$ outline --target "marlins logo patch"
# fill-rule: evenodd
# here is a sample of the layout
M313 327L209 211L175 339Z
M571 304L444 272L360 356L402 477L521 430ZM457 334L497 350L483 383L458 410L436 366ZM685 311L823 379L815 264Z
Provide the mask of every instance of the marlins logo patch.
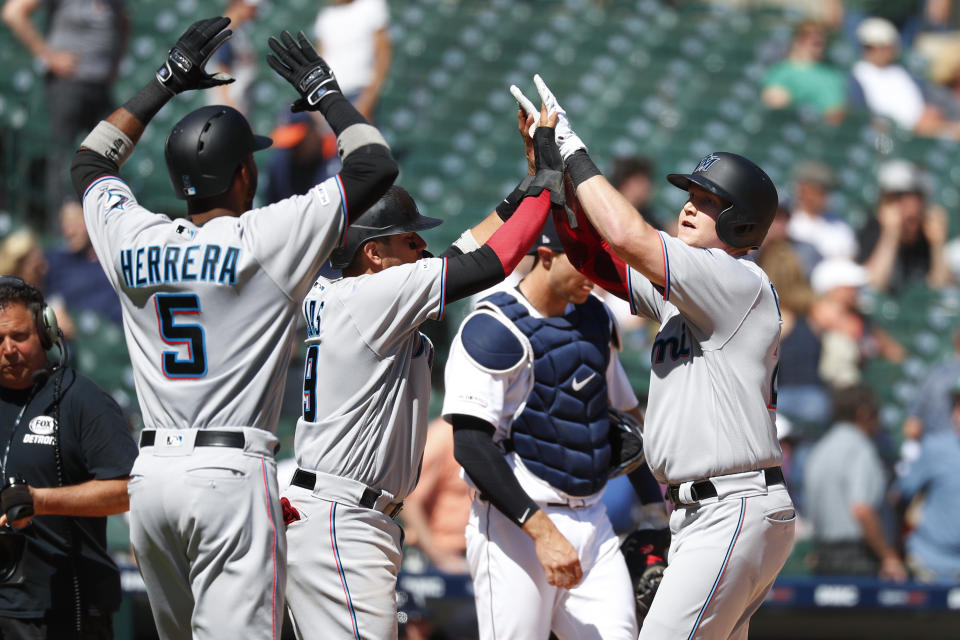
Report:
M694 173L699 173L707 171L713 164L719 160L719 157L715 154L711 153L711 154L703 158L698 164L694 170Z

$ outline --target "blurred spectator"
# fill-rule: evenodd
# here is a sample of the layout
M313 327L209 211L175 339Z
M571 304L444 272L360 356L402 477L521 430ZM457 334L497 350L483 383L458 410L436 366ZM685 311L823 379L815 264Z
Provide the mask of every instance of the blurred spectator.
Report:
M819 373L821 357L821 341L808 316L814 300L813 291L808 283L797 255L788 244L781 242L764 245L758 256L757 263L767 274L778 293L782 318L779 360L777 407L778 412L803 422L823 426L829 423L831 412L829 392Z
M314 27L320 53L335 73L342 92L369 121L374 122L377 103L390 66L392 47L389 35L389 10L385 0L335 0L320 10Z
M949 217L940 205L927 205L927 188L924 177L916 166L905 160L891 160L882 165L877 173L880 199L875 216L868 221L860 233L861 245L859 261L867 267L871 286L877 290L899 290L912 283L924 283L933 288L945 287L951 278L945 250Z
M774 219L763 242L764 247L770 244L785 243L791 247L801 264L805 276L808 281L813 269L823 257L812 243L802 240L797 240L789 237L788 230L791 213L788 207L782 201L778 206ZM754 260L759 256L755 254L749 254Z
M0 244L0 274L12 275L20 278L43 293L49 267L46 257L34 234L30 230L22 229L9 234ZM66 339L71 340L75 334L75 327L72 319L66 309L62 298L58 296L48 296L47 303L56 313L58 324Z
M923 136L934 136L947 133L948 125L937 108L927 104L920 84L905 68L896 62L901 44L895 25L883 18L871 17L862 21L857 28L857 37L863 48L862 57L852 68L854 103L863 105L873 113L890 119L899 127Z
M284 107L278 126L271 134L275 151L269 159L266 199L269 204L291 196L305 194L316 185L336 173L340 166L336 145L336 138L326 125L318 123L309 112L292 113Z
M40 0L6 0L2 10L2 19L46 71L46 107L50 122L45 184L46 206L46 223L49 230L55 228L57 213L64 199L74 195L69 176L69 164L78 145L78 136L91 130L98 121L114 108L110 92L128 36L128 24L123 0L61 0L44 2ZM41 35L31 21L31 15L42 6L47 9L45 35Z
M654 165L652 160L646 157L632 156L625 156L614 159L611 171L610 182L631 204L651 226L662 230L663 226L652 210Z
M468 567L465 558L466 546L465 531L470 511L471 499L468 486L460 474L461 468L454 457L453 431L451 425L440 417L429 424L420 477L416 488L404 501L403 521L406 533L406 543L417 546L428 558L434 567L447 573L467 573Z
M62 246L47 253L46 259L49 266L46 276L46 292L51 299L59 298L70 312L85 310L95 311L118 325L122 324L121 308L117 295L108 281L93 249L85 224L81 205L74 201L68 201L61 207L60 216L61 231L64 241Z
M251 36L252 22L256 17L260 0L229 0L222 15L231 20L230 27L233 34L214 54L207 68L210 73L222 72L231 75L235 81L231 84L218 86L205 93L207 104L220 104L230 106L241 112L249 119L251 115L253 85L257 71L257 51Z
M888 484L885 470L873 440L880 429L877 407L872 391L862 384L838 389L834 397L834 413L835 423L810 452L805 471L805 503L808 517L814 529L815 572L824 575L877 575L881 578L901 582L907 580L907 572L895 547L884 532L882 511Z
M803 161L794 168L794 197L787 232L791 240L807 242L814 246L822 258L854 258L857 254L857 240L853 230L847 222L838 216L828 211L828 194L834 183L833 172L829 166L817 161Z
M921 581L954 584L960 582L960 477L957 471L960 466L960 377L952 379L950 398L952 428L927 435L923 439L919 458L909 466L907 472L899 478L898 487L905 501L923 493L925 497L918 525L906 537L907 562L916 578Z
M765 104L770 108L777 109L793 106L813 109L828 121L836 123L843 119L847 97L847 83L841 71L823 62L825 47L827 38L824 27L819 22L805 21L796 28L792 45L786 58L769 69L764 79L762 97Z
M929 88L929 102L938 108L946 120L953 121L960 121L960 42L955 40L941 47L931 62L929 71L931 79L935 84Z
M847 386L859 382L863 363L870 358L879 357L898 363L906 359L906 350L884 329L874 326L860 310L859 291L868 281L867 271L861 266L847 259L823 260L814 270L811 283L817 298L811 310L811 319L822 330L821 339L823 349L819 370L821 377L833 387Z
M924 380L916 389L914 397L903 425L903 437L909 441L918 441L925 435L950 431L953 425L954 412L953 399L954 385L960 377L960 329L955 329L952 336L954 351L947 359L930 370Z
M0 274L13 275L22 279L29 284L42 290L48 269L48 264L36 237L30 230L20 229L6 236L0 244Z

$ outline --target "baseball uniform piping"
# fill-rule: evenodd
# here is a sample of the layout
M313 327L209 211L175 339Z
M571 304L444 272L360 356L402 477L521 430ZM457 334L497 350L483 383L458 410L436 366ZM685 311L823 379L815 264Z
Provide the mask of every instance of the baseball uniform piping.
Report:
M99 178L90 184L85 191L81 200L85 199L88 194L96 185L105 180L118 180L122 182L124 181L118 177L109 175ZM126 183L123 184L126 186Z
M663 297L664 301L669 301L670 289L670 271L668 254L664 238L663 237L662 232L657 232L660 238L662 250L662 254L664 266L664 284Z
M330 525L331 545L338 571L339 576L345 593L346 601L350 615L354 633L354 637L358 640L360 640L355 613L348 587L347 587L336 541L335 528L335 511L337 504L336 502L331 502L330 517Z
M437 319L439 321L443 320L443 318L445 311L446 293L447 279L447 268L448 262L446 258L442 258L441 281L440 286L441 286L440 309L439 315Z
M277 590L278 580L277 557L277 533L275 520L272 516L272 506L266 469L265 462L262 458L261 461L262 475L264 484L266 503L268 518L271 524L272 536L273 541L271 546L272 550L271 555L273 570L272 605L271 607L272 621L271 619L272 630L271 637L277 639L276 619L277 621Z
M339 172L335 177L340 196L341 206L341 210L343 213L343 229L338 246L343 247L346 240L349 225L348 204L346 198L345 191Z
M718 575L705 602L698 615L696 622L687 640L692 640L713 597L729 563L730 558L741 531L745 513L745 506L746 498L741 498L740 514L737 526Z
M494 586L492 580L490 553L490 544L485 545L487 560L487 572L488 588L490 595L489 599L490 615L490 622L493 633L493 637L496 638L495 622L496 618L494 614L493 599L495 592L493 588ZM489 541L490 519L490 514L491 504L488 502L485 517L484 535Z
M637 307L635 303L632 282L632 278L631 274L632 268L628 265L626 268L626 282L628 299L630 307L630 311L632 315L638 315L637 311Z

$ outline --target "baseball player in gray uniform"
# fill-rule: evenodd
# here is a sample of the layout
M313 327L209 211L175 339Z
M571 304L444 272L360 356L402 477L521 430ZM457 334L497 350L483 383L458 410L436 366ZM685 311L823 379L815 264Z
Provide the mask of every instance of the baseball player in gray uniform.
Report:
M418 327L428 319L442 319L446 305L499 282L515 268L545 222L552 201L562 203L562 165L547 114L542 112L543 134L537 137L537 171L514 211L495 213L467 232L439 257L430 257L418 232L438 225L442 221L421 215L409 193L395 185L350 228L345 246L332 254L331 265L342 270L342 279L318 279L302 305L307 324L303 414L296 428L295 453L298 467L288 491L288 605L299 638L397 638L396 580L401 561L402 530L393 520L417 482L426 438L433 346Z
M301 195L251 211L258 176L252 153L269 145L269 139L253 135L245 118L229 107L213 106L194 111L174 126L166 142L166 157L176 195L187 200L188 218L175 220L143 208L117 172L152 117L176 93L230 82L229 76L209 75L202 68L213 52L230 34L227 18L212 18L194 23L170 51L166 62L147 86L91 132L76 155L72 170L95 251L122 303L124 327L145 427L130 482L131 537L161 638L279 638L282 619L286 549L274 458L278 443L274 434L285 371L292 350L297 312L320 265L343 240L349 223L385 192L398 172L383 138L340 94L334 77L301 33L297 41L285 32L281 42L271 38L271 65L302 94L293 109L319 109L338 136L343 172Z
M672 543L664 576L639 638L747 638L750 617L762 603L792 548L796 515L780 469L781 454L774 425L781 316L776 292L765 272L743 256L761 243L777 210L777 192L771 180L756 164L739 155L721 152L705 156L690 174L669 174L668 181L690 194L679 215L678 237L671 237L651 227L597 170L552 93L538 76L534 78L544 104L560 113L556 134L575 195L576 229L562 216L554 216L571 262L598 284L628 299L634 312L655 319L661 325L651 352L652 370L644 437L646 458L657 480L670 486L667 493L676 508L671 517Z

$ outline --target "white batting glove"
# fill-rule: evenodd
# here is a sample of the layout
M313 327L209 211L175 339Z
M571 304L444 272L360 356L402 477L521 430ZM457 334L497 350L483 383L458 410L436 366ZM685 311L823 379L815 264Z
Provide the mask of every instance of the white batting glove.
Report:
M572 154L581 149L586 151L587 147L571 128L565 111L559 104L556 98L544 82L539 74L535 74L534 80L542 101L549 113L555 111L558 115L558 121L556 127L556 141L565 162Z
M540 110L536 108L534 104L528 99L516 85L510 85L510 92L516 100L518 104L526 113L534 118L533 123L529 129L529 136L532 138L538 125Z

